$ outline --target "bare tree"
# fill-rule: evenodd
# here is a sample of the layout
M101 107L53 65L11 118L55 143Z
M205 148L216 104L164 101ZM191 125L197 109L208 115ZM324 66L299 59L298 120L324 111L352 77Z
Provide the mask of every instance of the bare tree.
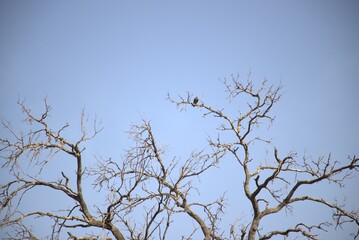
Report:
M8 121L2 119L2 124L9 134L0 138L0 152L2 172L6 171L11 179L1 184L0 201L0 227L7 230L7 239L37 239L34 231L26 224L26 219L46 218L52 220L52 228L48 235L52 239L60 239L66 236L70 239L98 239L95 233L80 237L75 236L74 229L100 229L116 239L166 239L171 228L175 227L176 216L180 214L186 216L189 222L194 224L192 233L181 239L190 239L200 235L205 239L269 239L275 236L302 236L308 239L318 239L318 231L331 227L329 220L314 225L298 222L295 226L284 229L277 229L265 232L260 228L263 218L285 210L291 211L293 205L299 203L312 202L326 207L332 211L334 226L339 227L345 224L353 224L359 229L358 210L350 211L341 203L308 195L301 195L300 189L324 181L328 181L342 187L347 179L359 170L358 157L350 157L346 164L332 159L330 155L326 158L321 157L314 161L306 158L299 159L294 152L282 156L270 141L256 135L255 127L274 121L271 110L281 97L281 87L269 86L265 79L257 89L250 77L242 83L236 75L230 80L222 80L228 95L229 102L235 102L237 98L247 103L246 107L240 109L236 116L230 116L223 108L217 109L200 99L196 98L190 93L175 99L168 95L168 100L176 105L181 110L185 111L187 106L192 106L199 110L206 116L212 116L219 120L216 137L208 137L208 149L194 151L187 157L183 159L168 156L166 147L159 145L149 121L143 120L137 125L133 125L128 133L133 143L126 151L121 159L97 158L96 166L86 166L85 144L102 130L95 119L92 131L87 128L87 120L82 111L81 120L81 135L77 140L71 141L64 134L70 125L66 124L56 131L51 128L48 121L51 108L45 100L45 111L38 117L22 102L18 102L30 126L27 132L16 132ZM236 159L238 172L243 173L243 181L234 184L242 187L242 191L251 205L252 219L248 225L243 223L239 228L235 223L221 230L221 220L225 213L225 198L223 194L215 200L207 203L196 201L191 196L198 191L195 184L210 168L219 171L222 159L230 157ZM29 192L36 192L40 187L61 193L67 198L67 207L54 210L44 210L26 211L21 208L23 200ZM46 167L58 158L71 159L74 175L60 170L55 180L50 179L46 180ZM253 143L260 141L266 144L273 150L272 158L264 163L253 157ZM84 194L83 188L90 184L98 194L105 196L105 201L93 207L89 207L89 197ZM359 234L359 230L353 233L355 239ZM31 166L31 171L26 169L23 166ZM138 220L139 215L144 217Z

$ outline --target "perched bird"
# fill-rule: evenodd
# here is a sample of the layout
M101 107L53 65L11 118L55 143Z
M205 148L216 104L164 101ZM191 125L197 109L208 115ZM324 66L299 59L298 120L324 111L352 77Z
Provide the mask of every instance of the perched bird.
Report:
M197 96L196 96L193 101L193 108L194 106L195 105L197 104L199 100Z

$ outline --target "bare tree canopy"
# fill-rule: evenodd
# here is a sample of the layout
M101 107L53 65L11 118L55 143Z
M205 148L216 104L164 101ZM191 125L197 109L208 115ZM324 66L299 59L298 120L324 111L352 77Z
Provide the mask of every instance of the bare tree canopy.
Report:
M350 224L357 230L351 233L352 238L357 238L359 234L359 224L358 209L348 209L343 202L337 202L335 196L331 199L315 197L316 183L331 183L343 189L348 178L357 176L359 168L359 158L350 155L347 159L335 160L329 155L315 160L304 157L300 158L293 152L284 155L271 141L256 134L256 129L264 124L271 124L275 117L270 113L274 105L280 100L282 87L271 86L266 79L256 86L249 76L247 80L241 81L238 76L233 76L230 80L224 79L222 83L228 95L227 102L244 101L247 106L239 108L236 117L226 114L226 105L218 109L189 92L185 96L173 97L168 94L168 100L180 110L185 112L188 105L199 111L206 117L214 117L218 123L217 136L208 136L208 148L201 150L194 150L187 158L169 157L166 148L159 144L150 121L142 120L141 124L133 125L128 132L133 144L128 147L120 159L106 158L97 158L96 165L88 166L84 155L87 142L96 137L102 130L100 124L95 120L92 129L87 128L87 120L83 111L81 117L81 136L75 140L70 140L64 133L69 130L69 123L55 130L49 123L50 105L44 100L45 109L42 114L36 115L22 102L18 103L26 118L27 131L16 131L8 120L1 120L4 130L0 137L1 172L9 177L1 179L0 200L0 226L6 234L3 239L41 239L28 221L36 222L44 218L51 221L51 227L48 231L48 237L52 239L100 239L92 229L98 229L105 232L101 239L168 239L168 232L178 224L178 216L189 225L193 225L193 231L188 236L178 232L178 239L223 239L270 239L274 237L293 238L320 239L320 232ZM220 223L226 214L226 195L220 195L216 200L209 202L200 202L191 197L199 190L195 181L210 171L221 171L220 163L225 160L234 160L236 170L241 177L241 181L233 182L250 204L251 208L247 210L252 219L249 223L237 221L223 228ZM305 220L300 220L293 226L280 226L276 229L262 229L263 219L270 215L274 215L284 211L291 212L294 205L304 204L309 202L324 206L332 215L332 219L314 224ZM23 207L25 199L32 193L36 193L46 188L55 194L60 193L66 202L66 207L50 210L30 210ZM46 174L47 166L59 158L68 159L65 172L59 169L56 177ZM270 150L269 158L264 161L255 158L253 145L257 142L265 143ZM93 204L84 191L89 185L93 193L105 196L104 202ZM91 229L83 236L77 236L76 229ZM305 190L309 187L313 189L307 195ZM49 204L44 200L43 205Z

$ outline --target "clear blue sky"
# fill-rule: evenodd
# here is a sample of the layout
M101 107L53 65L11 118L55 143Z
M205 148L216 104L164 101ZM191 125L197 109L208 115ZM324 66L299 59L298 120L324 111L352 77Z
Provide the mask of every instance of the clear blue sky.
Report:
M20 115L16 103L19 96L38 113L43 109L42 98L48 96L48 101L53 107L52 119L55 126L68 122L76 129L82 107L89 113L102 119L104 130L88 149L89 153L119 157L128 144L127 135L123 133L132 122L137 124L142 116L152 121L157 137L162 144L169 145L173 154L186 156L192 149L199 149L205 146L205 134L209 127L199 113L191 109L186 113L181 113L165 99L168 92L174 96L190 91L205 101L216 106L221 106L224 102L222 89L218 79L239 73L244 80L250 70L253 74L253 79L260 81L266 77L272 84L283 83L285 95L275 109L277 118L270 132L275 144L283 154L293 150L301 155L306 152L314 158L331 152L335 158L345 160L348 154L359 154L359 107L359 1L163 1L77 1L13 1L1 0L0 5L0 115L18 123ZM356 177L348 187L347 195L352 208L359 197L354 184L359 182Z

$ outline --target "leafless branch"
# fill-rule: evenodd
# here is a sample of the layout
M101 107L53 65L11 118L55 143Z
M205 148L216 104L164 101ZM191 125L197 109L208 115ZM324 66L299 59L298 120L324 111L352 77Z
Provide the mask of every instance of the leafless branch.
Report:
M238 112L238 116L230 116L224 108L218 109L213 108L210 103L201 100L195 107L204 111L204 116L212 116L219 119L218 134L216 138L208 137L209 145L219 154L230 154L236 159L240 166L238 170L244 173L243 191L252 206L253 219L248 230L243 230L242 239L245 235L250 239L255 239L259 234L259 226L262 218L268 215L277 213L284 209L292 211L292 203L297 202L311 201L328 207L333 210L333 218L338 227L346 223L353 223L358 227L358 211L347 212L342 205L338 205L325 200L309 196L294 197L303 186L316 184L324 181L334 183L343 188L345 182L358 168L358 158L350 156L350 162L344 165L328 156L328 158L321 157L314 161L309 161L305 158L299 162L295 153L291 153L283 158L280 157L277 148L273 146L274 152L272 161L264 163L252 159L251 144L258 140L271 146L271 141L263 139L253 134L253 129L266 121L271 124L275 118L271 113L272 108L281 98L281 87L268 86L268 82L265 78L257 89L250 74L245 82L241 82L238 75L229 80L225 79L222 82L228 95L229 103L241 103ZM316 239L316 235L311 233L311 229L323 230L322 226L327 226L325 222L309 227L303 224L299 224L294 228L283 231L273 231L261 238L267 239L275 235L287 235L292 232L296 232L310 239ZM168 95L167 99L183 111L187 105L193 105L192 99L193 93L187 93L187 97L181 97L178 101ZM225 132L233 136L225 138L220 135ZM230 231L230 236L237 236L234 231ZM296 179L294 182L287 179ZM237 98L242 99L237 102Z
M347 209L345 202L339 203L334 199L327 199L303 193L304 186L315 188L315 184L333 183L335 187L344 188L347 181L359 171L359 158L350 155L347 162L335 159L329 154L327 158L323 156L314 160L305 156L301 159L293 152L282 154L270 140L258 135L254 129L265 124L270 126L276 118L272 113L272 108L281 98L281 86L271 86L265 78L257 87L249 74L245 81L241 81L238 75L221 81L227 93L228 104L238 107L236 113L224 107L217 108L205 99L199 99L190 91L174 100L169 94L167 99L183 112L189 105L202 113L204 117L214 117L218 122L216 136L207 136L208 148L193 151L186 157L171 156L167 147L160 145L150 121L143 120L138 124L133 124L128 132L131 144L119 158L108 158L96 157L97 165L87 166L84 161L85 144L97 136L102 129L95 117L92 128L88 128L89 119L82 110L79 136L74 141L64 136L71 126L67 123L54 131L49 120L51 109L45 98L43 113L37 116L22 102L18 101L29 130L25 132L17 132L10 122L4 119L0 120L8 137L0 137L0 148L1 170L6 172L12 179L0 185L0 227L8 230L8 239L38 239L30 227L25 225L26 220L44 218L51 220L49 239L62 239L65 235L70 239L99 239L95 234L78 237L70 231L77 228L90 229L99 229L117 239L166 239L171 226L176 223L176 216L180 214L186 217L193 225L191 232L183 235L182 239L192 239L200 235L206 240L233 239L269 239L276 236L292 236L318 240L320 232L350 224L358 227L358 231L351 234L356 239L359 234L359 223L358 210ZM233 166L243 178L237 184L251 206L252 220L245 222L236 221L227 228L222 229L222 220L226 215L226 199L223 195L206 203L195 198L201 190L196 185L198 180L205 177L209 170L221 171L220 167L224 160L235 159ZM293 227L270 230L263 234L261 225L264 217L284 211L294 213L296 204L303 204L311 202L327 208L333 213L331 222L321 222L310 225L302 221ZM23 201L30 192L35 193L42 187L51 193L57 192L67 199L67 207L54 210L31 210L25 211L22 207ZM105 201L92 207L83 192L87 179L91 180L95 193L104 197ZM56 176L50 179L44 174L50 163L69 158L69 165L67 170L56 169ZM266 146L268 152L268 159L258 159L253 146L258 143Z

